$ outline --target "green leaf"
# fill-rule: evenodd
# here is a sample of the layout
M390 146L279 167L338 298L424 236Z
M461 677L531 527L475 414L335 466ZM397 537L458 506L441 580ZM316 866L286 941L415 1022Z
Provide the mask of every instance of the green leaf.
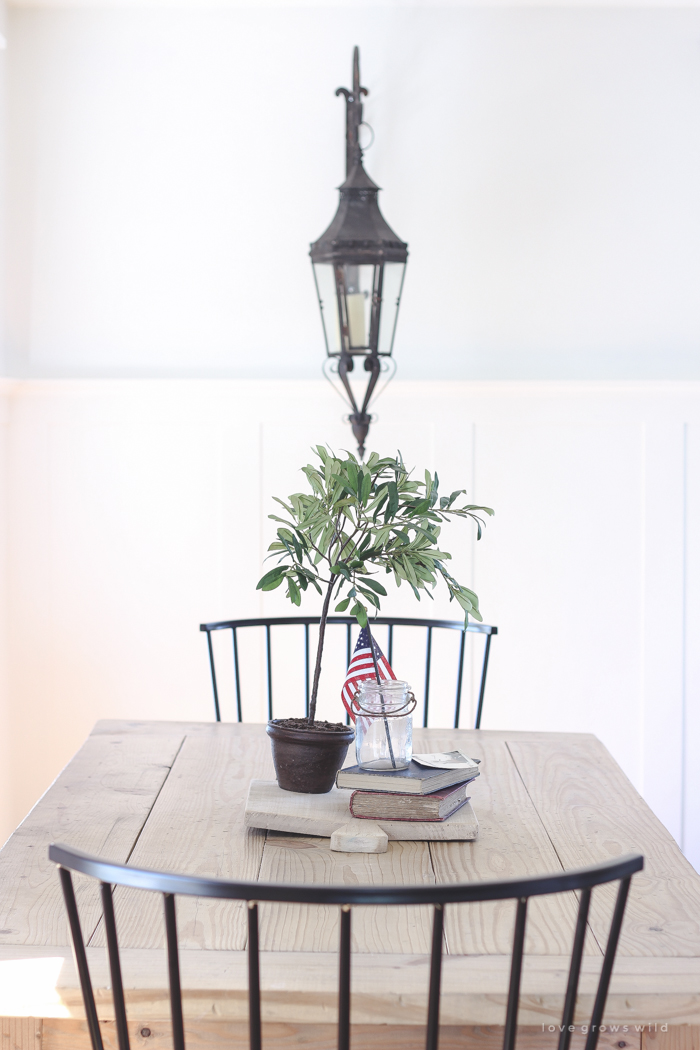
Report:
M351 580L351 574L349 568L345 564L341 562L331 566L330 572L336 575L341 574L348 580Z
M360 602L356 602L351 611L351 615L355 616L358 623L362 628L366 628L368 623L367 610Z
M282 506L288 513L293 515L294 511L289 505L285 504L283 500L273 496L273 500Z
M294 605L300 606L301 602L301 595L298 586L291 576L287 578L288 586L288 596Z
M387 591L381 584L376 581L372 579L363 579L363 585L369 587L375 591L379 594L383 596L387 596Z
M367 503L370 493L372 485L372 479L371 474L367 472L363 472L362 480L360 488L360 499L363 505Z
M397 513L399 506L399 498L397 484L394 482L389 482L387 486L389 497L387 511L387 515L392 516Z
M376 594L363 588L358 586L358 591L370 602L378 609L380 608L380 603L378 598Z
M340 613L344 612L347 608L351 600L351 597L346 597L335 606L335 611Z
M345 467L350 484L355 493L359 493L358 480L358 472L357 468L353 462L349 460L346 460Z
M258 583L256 589L267 590L272 589L281 583L282 578L286 575L288 568L284 566L277 566L262 577Z

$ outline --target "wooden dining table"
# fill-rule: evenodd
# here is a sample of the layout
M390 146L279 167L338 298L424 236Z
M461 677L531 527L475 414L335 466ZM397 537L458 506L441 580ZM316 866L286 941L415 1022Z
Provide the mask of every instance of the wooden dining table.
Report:
M697 1050L700 1046L700 878L599 740L590 734L417 729L414 744L417 751L459 750L482 761L482 774L472 786L472 804L481 828L475 842L390 842L386 854L333 853L328 839L245 828L245 800L251 779L275 779L264 725L103 720L0 852L0 1049L5 1050L83 1050L89 1043L57 872L46 856L49 843L59 842L129 865L240 880L299 883L404 884L485 880L558 872L638 851L645 855L645 868L633 880L599 1047L644 1050ZM334 1046L337 1005L339 908L270 904L261 906L261 968L264 1050L325 1049ZM352 1050L415 1050L424 1045L432 910L421 907L370 907L353 909ZM502 1039L515 907L510 901L449 906L445 914L440 1050L492 1050ZM243 903L178 898L178 922L188 1050L247 1047L246 921ZM171 1046L161 897L140 891L117 889L115 897L132 1046L154 1050ZM533 899L529 910L517 1046L529 1050L556 1046L576 910L574 894ZM99 895L94 881L77 876L77 894L105 1047L117 1048ZM611 915L614 886L594 891L572 1048L582 1048Z

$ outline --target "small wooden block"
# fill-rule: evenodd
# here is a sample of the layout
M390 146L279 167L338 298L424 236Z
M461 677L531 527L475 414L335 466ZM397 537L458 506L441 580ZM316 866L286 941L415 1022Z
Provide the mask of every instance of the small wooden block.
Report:
M388 836L377 823L371 821L351 819L348 823L344 824L330 835L330 849L335 851L351 853L385 853L388 848Z

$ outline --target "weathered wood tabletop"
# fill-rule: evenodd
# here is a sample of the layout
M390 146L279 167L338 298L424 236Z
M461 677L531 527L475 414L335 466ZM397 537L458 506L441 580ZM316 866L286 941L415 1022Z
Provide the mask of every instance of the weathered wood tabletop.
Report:
M599 741L591 735L452 730L416 730L416 748L426 752L459 749L482 760L482 776L473 784L472 801L481 829L476 842L391 842L385 855L331 853L328 840L245 829L242 815L251 778L274 778L265 728L258 725L102 721L0 853L0 1047L4 1050L78 1050L89 1045L72 961L57 872L46 856L49 843L56 840L122 863L233 879L361 884L463 881L553 872L640 850L645 856L645 871L634 877L605 1020L619 1029L603 1033L599 1046L687 1050L700 1046L700 878ZM336 1011L338 909L264 904L261 909L264 1046L333 1046ZM353 1050L371 1050L388 1042L412 1050L422 1044L426 1011L431 912L415 907L353 910ZM247 1045L245 917L241 903L180 899L177 904L189 1049ZM446 914L441 1049L498 1046L503 1021L514 916L513 902L450 906ZM170 1046L161 901L157 895L117 890L117 916L134 1048ZM573 894L532 901L528 921L519 1046L531 1048L555 1046L561 1010L576 907ZM106 1046L116 1047L100 906L95 884L79 877L77 890ZM577 1022L585 1025L604 948L614 892L610 886L594 891ZM577 1029L572 1047L583 1045Z

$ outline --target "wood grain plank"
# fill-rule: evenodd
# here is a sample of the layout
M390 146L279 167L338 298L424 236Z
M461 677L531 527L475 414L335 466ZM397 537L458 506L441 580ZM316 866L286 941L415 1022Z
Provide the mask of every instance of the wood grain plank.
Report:
M390 842L385 854L348 854L331 851L328 839L283 834L270 831L266 840L260 872L260 881L360 885L432 884L434 877L428 845L422 842ZM260 905L262 949L273 951L334 951L338 947L339 907L278 904ZM424 907L359 907L352 910L352 947L355 952L428 952L430 944L432 909Z
M642 1050L700 1050L700 1025L686 1025L684 1026L668 1026L668 1031L659 1030L657 1026L645 1032L642 1037Z
M0 1021L0 1050L42 1050L42 1020L31 1017L2 1017Z
M256 880L266 833L244 827L245 800L251 778L274 778L268 739L261 726L215 723L203 724L187 734L169 778L161 791L130 859L131 865L227 879ZM177 914L181 947L237 950L245 945L246 934L242 903L178 897ZM165 944L161 895L120 889L114 894L120 943L129 948L153 948ZM104 944L102 923L91 938L91 946Z
M576 740L554 742L544 733L539 741L508 740L508 745L524 784L565 867L573 868L605 860L626 853L639 852L645 855L645 870L633 877L619 950L622 955L663 956L700 956L700 877L680 852L674 840L629 782L600 741L592 736ZM594 892L590 922L601 944L606 942L615 890L607 886Z
M177 732L183 736L209 732L214 722L191 722L160 720L139 720L103 719L97 721L91 731L91 736L112 735L134 735L138 736L151 735L159 736L165 733ZM257 733L264 732L264 727L260 723L257 727ZM231 722L221 724L231 726Z
M262 1026L262 1042L266 1050L327 1050L337 1043L337 1024L301 1024L267 1023ZM350 1038L352 1050L425 1050L425 1031L423 1025L366 1025L352 1024ZM187 1050L249 1050L248 1024L216 1021L197 1021L184 1026ZM504 1030L497 1026L454 1026L440 1025L439 1050L502 1050ZM42 1050L91 1050L86 1022L71 1020L53 1020L46 1023ZM128 1026L132 1050L172 1050L172 1026L166 1022L154 1022L146 1020L133 1020ZM536 1026L518 1027L516 1042L518 1050L556 1050L558 1035ZM640 1050L640 1036L636 1034L601 1033L597 1050ZM105 1050L119 1050L114 1021L102 1021L100 1027ZM572 1034L571 1050L584 1050L586 1037L581 1031ZM669 1044L668 1050L699 1050L689 1044Z
M91 735L0 852L0 943L50 945L65 945L69 941L56 866L48 861L47 848L55 840L124 863L129 856L183 741L181 730L146 736L115 734ZM76 889L84 928L89 934L101 914L95 883L76 877Z
M562 866L519 776L502 735L470 730L445 730L429 729L420 734L421 747L428 751L442 751L457 747L469 756L481 759L481 775L471 786L472 804L480 826L477 842L437 842L429 844L437 882L468 882L558 872ZM454 954L500 954L509 952L512 946L515 912L515 901L449 906L445 924L448 951ZM532 900L529 906L525 949L528 954L560 954L571 950L578 904L573 893ZM600 955L600 948L593 937L589 936L586 950Z

